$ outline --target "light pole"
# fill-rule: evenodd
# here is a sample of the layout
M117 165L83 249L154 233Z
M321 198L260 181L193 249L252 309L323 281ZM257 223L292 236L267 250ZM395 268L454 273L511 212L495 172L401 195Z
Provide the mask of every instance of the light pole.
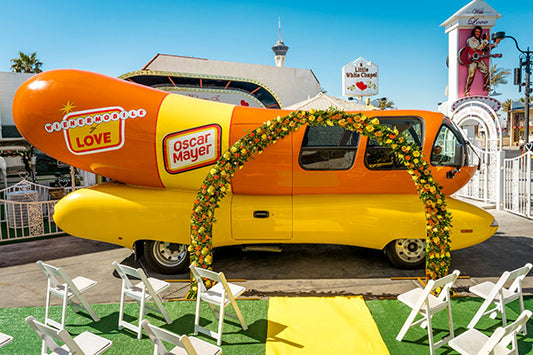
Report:
M505 35L505 32L496 32L492 34L492 40L494 41L498 39L511 38L515 43L517 50L522 53L520 60L520 68L515 69L515 84L519 85L519 92L521 85L525 86L525 99L524 110L525 108L524 117L524 128L525 132L524 143L529 143L529 102L531 89L530 88L530 79L532 62L531 60L531 56L533 52L529 50L529 46L525 51L521 49L518 45L517 41L514 37ZM522 84L521 81L521 75L522 67L524 67L525 73L525 82Z

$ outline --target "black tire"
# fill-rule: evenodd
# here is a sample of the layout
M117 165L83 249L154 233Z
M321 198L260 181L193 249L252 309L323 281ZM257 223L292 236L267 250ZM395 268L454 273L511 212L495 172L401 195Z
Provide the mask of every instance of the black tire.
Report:
M157 241L146 241L144 248L144 258L152 270L162 274L176 274L181 273L187 270L189 266L189 254L187 249L188 245Z
M385 248L385 254L391 263L398 268L403 269L415 269L424 268L425 266L426 244L424 239L398 239L389 243Z

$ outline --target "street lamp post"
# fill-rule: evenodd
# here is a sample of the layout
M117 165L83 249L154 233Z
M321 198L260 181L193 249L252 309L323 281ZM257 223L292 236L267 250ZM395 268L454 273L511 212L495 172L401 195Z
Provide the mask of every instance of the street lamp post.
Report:
M530 79L532 62L531 60L531 56L533 52L529 50L529 46L526 51L519 48L517 41L514 37L505 35L505 32L496 32L492 34L492 40L494 41L498 39L511 38L515 43L517 50L522 53L520 60L520 66L519 73L521 73L522 66L524 67L525 75L525 81L523 84L519 82L518 85L525 85L525 100L524 109L525 109L524 116L525 124L524 131L524 143L529 143L529 102L531 89L530 88Z

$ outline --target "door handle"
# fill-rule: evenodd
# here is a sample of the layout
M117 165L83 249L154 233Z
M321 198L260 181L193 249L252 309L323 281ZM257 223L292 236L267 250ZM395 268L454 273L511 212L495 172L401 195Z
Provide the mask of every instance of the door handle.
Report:
M257 210L253 212L253 217L256 218L269 218L270 214L269 211L263 210Z

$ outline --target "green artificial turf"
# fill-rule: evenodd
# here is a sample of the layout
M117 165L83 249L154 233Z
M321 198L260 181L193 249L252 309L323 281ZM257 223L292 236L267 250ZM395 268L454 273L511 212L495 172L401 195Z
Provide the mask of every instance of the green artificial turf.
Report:
M132 355L153 353L153 345L145 334L141 340L136 340L136 334L128 330L117 330L119 304L102 304L93 306L100 318L100 322L95 322L83 311L77 314L71 310L67 310L66 329L74 336L87 330L113 341L113 345L105 354L125 354ZM410 328L402 343L394 340L409 313L409 308L397 300L371 300L366 303L391 354L429 354L427 331L419 327ZM224 355L236 354L251 355L265 353L267 325L268 300L237 300L248 326L248 331L243 331L237 321L225 320L222 347ZM24 320L27 316L32 315L42 322L44 318L44 307L28 307L24 308L8 308L0 309L0 331L13 336L14 340L0 350L0 354L39 354L41 342L37 335ZM193 334L195 302L191 301L164 302L165 307L174 321L169 326L162 317L150 315L146 317L151 323L178 334ZM481 304L481 300L476 298L455 298L451 301L456 336L463 332ZM528 322L528 336L518 335L519 354L533 354L533 319ZM446 311L435 315L433 324L435 339L440 339L448 333ZM501 324L501 317L493 320L485 316L475 328L489 335ZM216 331L217 323L207 306L202 304L201 325ZM135 322L138 312L138 306L132 302L125 305L126 314L125 320ZM514 302L506 308L509 322L515 320L519 312L519 302ZM525 297L525 308L533 311L533 297ZM447 346L437 350L437 354L457 354ZM60 316L60 307L56 306L51 308L53 318L58 320ZM202 339L215 344L214 340L203 335L198 335Z
M125 329L117 330L119 305L115 304L94 305L94 310L102 320L95 322L83 311L77 314L68 309L66 320L66 328L73 337L84 331L89 331L113 341L113 345L105 354L153 354L153 346L149 338L144 333L142 339L138 340L133 332ZM230 319L225 321L222 346L224 354L264 354L266 341L268 300L239 300L238 303L249 328L245 333L237 322ZM41 340L25 321L26 316L32 315L42 322L44 318L44 307L26 307L24 308L8 308L0 309L0 331L14 337L13 341L0 350L0 354L39 354L41 346ZM195 302L191 301L164 302L164 305L174 323L167 325L162 317L150 315L146 317L151 323L178 334L193 334L194 326ZM206 304L202 304L200 324L216 332L217 323ZM124 320L137 324L138 305L129 302L125 307L125 315ZM53 319L60 320L60 307L51 307L51 314ZM200 334L199 337L214 344L217 341Z
M401 343L395 339L410 311L409 307L396 300L371 300L366 302L379 329L384 341L392 355L399 354L429 354L427 330L417 326L410 329ZM482 303L480 298L460 297L452 299L452 312L455 334L457 336L466 330L468 324ZM443 310L434 316L433 324L435 342L448 335L448 325L447 312ZM519 354L533 354L533 320L529 320L527 336L518 334ZM494 320L485 315L480 321L475 328L490 336L495 329L502 324L500 315ZM506 307L508 322L513 321L517 318L520 312L519 303L515 301ZM435 352L439 354L458 354L446 345ZM525 309L533 310L533 297L524 297L524 303Z

